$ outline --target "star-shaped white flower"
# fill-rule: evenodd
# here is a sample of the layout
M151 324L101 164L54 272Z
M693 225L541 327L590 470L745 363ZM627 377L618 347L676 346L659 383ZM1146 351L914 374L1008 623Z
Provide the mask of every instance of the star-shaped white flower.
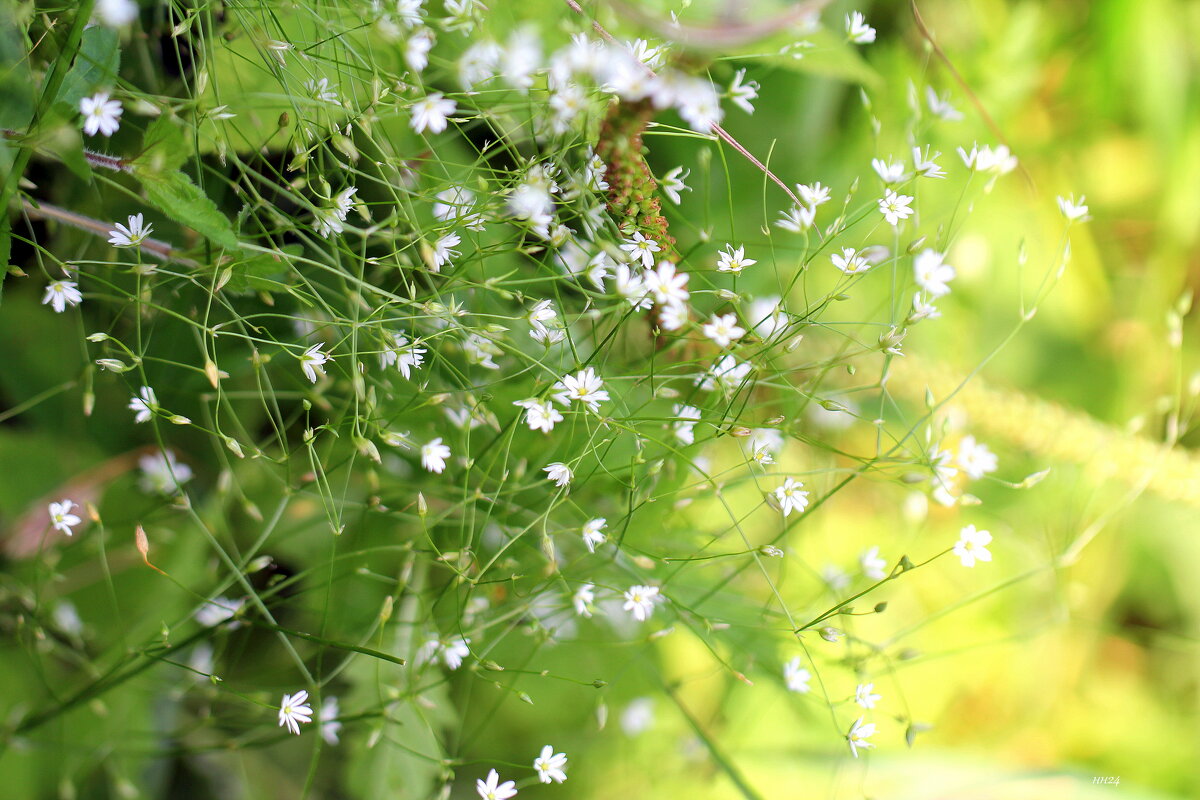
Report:
M857 758L859 749L866 749L873 748L875 745L866 740L877 732L875 723L864 723L863 717L859 717L852 725L846 737L853 755Z
M804 484L788 476L783 484L775 489L774 494L785 518L793 511L803 512L809 503L809 492L802 489Z
M68 306L77 306L82 300L82 295L76 282L68 280L59 280L49 283L46 287L41 304L50 304L55 313L63 313Z
M987 546L992 540L992 536L988 530L978 530L974 524L970 524L961 529L960 536L953 549L953 554L960 558L963 567L973 568L977 562L990 562L993 558Z
M602 532L606 524L606 518L596 518L588 521L582 528L582 538L590 553L595 553L595 547L604 543L607 539L606 535Z
M567 776L564 770L568 760L564 753L555 753L552 745L545 745L539 756L533 763L534 768L537 772L540 783L548 784L552 782L561 783L565 781Z
M128 217L128 226L118 223L114 223L115 228L109 231L109 242L117 247L129 247L138 246L152 231L154 227L150 224L144 224L143 215L139 213Z
M294 734L299 735L301 723L311 723L313 713L308 701L309 696L307 690L302 690L293 695L284 694L280 704L279 717L279 726L285 727Z
M734 248L732 244L727 244L726 249L719 254L717 270L724 272L731 272L735 274L739 274L747 267L756 264L757 260L745 258L744 247L740 247Z
M299 358L304 375L313 383L317 382L319 376L325 376L324 365L333 360L331 356L321 351L321 344L316 344L309 347Z
M80 100L80 111L84 118L84 133L92 137L98 133L107 137L118 131L120 118L123 112L122 103L117 100L111 100L108 92L99 92L90 97L85 97Z
M508 780L500 784L498 773L494 769L489 771L486 781L477 779L477 792L482 800L507 800L517 794L514 781Z
M413 103L411 110L411 115L410 125L415 132L419 134L427 130L432 133L440 133L446 129L449 116L455 113L457 106L455 101L444 98L443 93L435 92Z
M70 511L77 505L69 499L65 499L60 502L53 502L48 505L48 512L53 528L69 536L73 535L73 528L81 523L81 518Z
M642 622L649 618L653 611L661 590L657 587L641 585L631 586L624 594L625 602L622 609L630 612L637 621Z
M906 195L900 195L889 189L883 198L878 201L879 209L889 224L895 226L912 215L913 211L911 205L913 197Z
M423 468L431 472L438 474L442 473L446 466L446 460L451 457L451 449L443 443L442 437L437 437L421 447L421 460Z

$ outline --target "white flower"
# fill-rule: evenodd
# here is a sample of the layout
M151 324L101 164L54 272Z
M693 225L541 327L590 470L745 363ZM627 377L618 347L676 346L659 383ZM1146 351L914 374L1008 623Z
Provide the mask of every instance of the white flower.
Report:
M432 31L426 28L420 28L410 36L406 43L404 57L410 69L419 74L424 71L428 63L428 55L436 41L436 36Z
M68 306L77 306L82 300L82 295L76 282L67 280L59 280L49 283L46 287L41 304L50 304L53 310L58 313L63 313Z
M962 119L963 115L950 104L948 92L940 96L934 90L931 86L927 86L925 92L927 104L931 113L935 116L946 121L958 121Z
M739 247L735 249L731 244L726 244L726 250L720 253L717 266L717 270L723 272L732 272L736 274L740 274L744 268L756 264L757 260L749 259L744 257L744 247Z
M925 319L936 319L941 317L941 313L931 301L925 297L922 293L919 292L914 294L912 309L908 318L908 323L915 323Z
M1073 194L1066 197L1057 197L1058 206L1066 219L1071 222L1080 221L1086 221L1090 219L1088 214L1089 210L1085 203L1086 197L1081 195L1078 201L1075 201Z
M803 489L804 484L788 476L783 484L775 489L774 494L785 518L793 511L803 512L809 504L809 492Z
M152 231L152 225L143 225L143 214L139 214L128 216L128 227L119 223L114 223L115 229L109 231L109 242L117 247L131 247L140 244Z
M957 276L954 267L944 263L944 255L926 247L914 259L914 277L920 288L935 298L943 296L950 292L949 282Z
M976 480L981 479L987 473L995 471L998 465L997 456L984 444L977 442L974 436L965 436L960 443L957 454L957 463L967 475Z
M719 123L723 115L717 92L710 81L702 78L685 76L674 90L674 103L678 112L694 131L701 133L708 133L714 124ZM663 83L661 75L659 85Z
M681 166L676 166L664 175L660 181L660 188L674 204L679 205L681 201L681 192L692 190L684 182L690 175L690 170L686 170Z
M245 603L244 599L232 599L222 596L218 596L211 601L207 602L195 612L194 617L200 624L206 627L214 627L231 619L241 610ZM236 623L229 628L236 627Z
M873 682L857 685L855 695L855 702L862 707L868 709L874 709L877 702L881 699L881 694L873 693L874 687Z
M410 125L415 132L419 134L427 130L433 133L439 133L445 130L448 124L447 117L455 113L457 106L456 101L445 99L443 93L435 92L412 104L411 111L411 118Z
M146 493L170 494L181 490L181 484L191 479L193 474L191 469L186 463L178 462L173 452L169 451L164 455L161 451L139 457L139 467L143 471L138 485Z
M852 43L859 44L873 43L876 38L876 30L872 27L866 24L863 14L857 11L855 11L845 17L845 24L847 36Z
M523 401L515 401L513 404L526 409L526 422L531 430L540 430L545 433L549 433L553 428L555 424L562 421L564 417L554 406L550 401L531 398Z
M293 734L300 735L300 723L310 723L312 719L312 710L308 703L308 694L307 690L301 690L294 695L284 694L280 704L279 717L279 726L286 726Z
M712 391L718 388L723 392L728 394L738 389L746 378L751 369L751 364L747 362L740 362L730 354L725 354L704 374L697 381L701 388L707 391Z
M854 757L858 758L858 748L866 749L873 748L875 745L866 740L875 734L877 726L873 723L864 723L863 717L859 717L852 725L846 737Z
M649 309L653 302L642 276L636 273L626 264L618 264L615 270L614 278L617 293L628 302L635 310L644 310Z
M424 14L423 4L425 0L397 0L396 5L396 12L402 24L408 27L413 27L422 24L422 18Z
M381 364L384 368L395 365L405 379L409 379L412 370L423 365L427 349L410 342L406 337L400 334L392 334L393 346L384 350L380 355Z
M688 321L688 308L685 303L677 302L671 302L661 307L659 315L659 324L662 330L671 331L677 330L683 327Z
M535 30L531 28L522 28L512 33L500 56L499 71L510 85L517 89L526 90L532 87L534 75L542 66L541 43Z
M70 511L77 505L69 499L65 499L60 502L53 502L48 505L48 512L53 528L69 536L73 535L73 527L81 523L81 518Z
M930 156L930 149L927 145L923 152L918 146L913 148L914 171L917 176L929 178L945 178L946 174L940 165L936 164L936 159L941 156L941 152L935 152Z
M311 97L319 102L338 103L338 97L336 91L330 89L328 78L323 77L317 80L312 80L306 81L305 86L306 90Z
M608 538L602 531L606 524L606 518L594 518L585 523L582 529L582 538L590 553L594 553L596 546L604 543Z
M655 724L654 711L654 701L648 697L641 697L630 702L623 711L620 718L620 725L625 734L629 736L636 736L651 728Z
M564 753L554 753L554 748L550 745L545 745L538 758L534 761L533 766L541 783L548 784L552 782L561 783L565 781L567 776L564 770L568 759Z
M675 417L680 418L672 425L674 434L682 444L689 445L694 442L694 431L695 421L701 419L701 410L692 406L676 404L673 411Z
M675 264L667 260L659 261L657 269L653 271L647 271L644 276L645 283L657 302L664 305L683 304L689 299L691 293L685 288L690 276L686 273L677 273Z
M934 447L930 454L930 458L933 470L933 496L936 501L945 506L952 506L957 501L953 493L955 479L958 474L958 469L952 465L954 454L949 451Z
M753 114L754 108L751 101L758 97L759 84L755 81L743 82L746 72L745 68L738 70L729 88L729 94L733 102L749 114Z
M158 401L155 392L151 387L144 386L139 389L138 395L132 397L128 404L128 408L135 412L135 423L142 423L148 421L153 415L153 407L158 405Z
M109 137L118 130L123 109L120 100L111 100L108 92L99 92L90 97L85 97L80 100L80 111L84 118L84 133L92 137L98 133L104 136Z
M493 357L503 355L503 350L492 341L476 332L472 332L467 335L462 344L464 353L469 361L489 369L496 370L500 368Z
M815 212L817 207L827 202L831 199L831 192L830 188L823 185L819 181L812 184L797 184L796 189L797 193L802 201L807 204L810 209Z
M914 198L907 195L900 195L889 189L883 198L878 201L879 209L889 224L897 226L900 221L906 219L913 214L913 210L910 206Z
M497 43L490 41L483 41L475 44L465 51L458 62L458 74L460 83L467 89L471 89L474 85L490 80L496 76L496 67L501 55L501 49Z
M557 316L550 299L543 299L536 303L527 316L531 326L530 337L537 341L548 346L562 341L566 338L566 333L557 321Z
M588 583L582 585L573 595L572 600L575 611L577 615L589 618L592 616L592 606L595 600L594 593L594 584Z
M841 255L831 254L831 261L836 268L848 275L860 274L870 269L871 264L864 255L853 248L843 248Z
M328 696L324 700L318 716L321 735L325 742L331 746L339 745L339 735L343 725L338 719L340 712L338 698L334 696Z
M714 315L709 322L703 326L703 334L708 338L721 347L727 347L746 333L745 329L738 326L736 316L732 313L723 315Z
M969 168L981 172L993 172L1000 175L1010 172L1017 166L1017 159L1004 144L994 148L987 146L980 148L974 145L969 152L960 147L956 149L964 163Z
M325 376L323 365L333 360L331 356L321 351L321 344L318 343L309 347L299 358L303 373L312 383L316 383L319 376Z
M568 485L573 477L572 470L565 464L561 462L554 462L542 469L547 473L547 478L555 483L559 487L564 487Z
M885 184L896 184L905 181L909 176L906 174L903 162L899 161L891 162L880 159L872 159L872 167L880 178Z
M123 27L137 18L139 11L137 3L132 0L98 0L94 9L94 13L105 26L116 28Z
M440 272L442 266L451 264L452 259L459 257L461 252L452 248L461 243L461 239L456 233L450 232L439 238L434 244L432 254L434 266L434 272Z
M452 221L470 230L484 230L484 219L481 213L474 210L475 196L473 192L460 186L454 186L440 192L436 195L432 210L434 217L440 221Z
M620 248L627 253L630 261L635 262L640 260L646 269L653 267L655 261L654 254L659 252L661 248L657 241L644 236L640 231L635 231L632 237L625 239Z
M477 779L477 792L482 800L507 800L517 794L514 781L506 781L500 784L498 773L493 768L489 773L486 781Z
M623 609L630 612L636 621L643 622L653 613L655 603L659 598L659 588L645 585L635 585L625 592Z
M795 233L802 233L812 227L815 217L815 209L804 206L792 206L789 210L780 212L780 219L774 223L776 227Z
M455 637L448 642L445 646L441 648L441 654L443 661L448 669L453 670L457 670L461 665L464 659L470 654L469 645L470 640L462 637Z
M451 458L451 452L449 447L441 442L443 438L439 437L432 440L421 447L421 461L424 469L440 475L446 467L446 459Z
M781 310L781 298L777 296L767 296L758 298L752 301L746 314L746 319L756 334L764 340L768 340L787 329L789 322L788 315Z
M986 530L978 530L974 524L970 524L961 529L959 539L953 547L953 554L960 558L961 563L964 567L973 568L978 561L989 562L993 559L987 545L993 540L990 532Z
M885 568L887 561L879 556L879 546L874 546L860 555L859 561L864 574L868 578L874 580L883 580L886 576Z
M784 678L787 689L792 692L801 693L808 693L811 688L809 684L812 676L808 670L801 667L801 659L798 655L784 665Z
M573 401L584 404L593 412L598 412L600 403L609 401L609 393L603 389L603 382L591 366L573 375L566 375L552 387L553 398L563 406L568 406Z

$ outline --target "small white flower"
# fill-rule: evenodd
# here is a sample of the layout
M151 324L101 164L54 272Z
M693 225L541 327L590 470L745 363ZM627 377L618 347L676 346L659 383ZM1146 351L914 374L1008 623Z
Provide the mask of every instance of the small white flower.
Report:
M385 368L394 365L398 369L405 379L410 379L411 371L423 365L427 349L410 342L406 337L400 334L391 334L393 346L385 349L380 355L381 366Z
M877 158L872 160L872 167L882 181L886 184L897 184L907 180L909 176L906 174L903 162L899 161L892 162Z
M138 485L144 492L167 495L180 491L182 484L190 480L193 475L191 468L186 464L178 461L173 452L169 451L164 455L161 451L139 457L139 466L142 472Z
M197 622L206 627L215 627L231 619L244 607L245 599L232 599L222 596L218 596L211 601L207 602L196 611L194 615ZM229 628L236 628L236 623Z
M94 9L94 13L104 25L114 28L119 28L128 24L138 17L139 11L137 3L132 0L98 0Z
M617 293L628 302L635 310L646 310L652 305L653 301L648 289L641 275L636 273L626 264L618 264L615 270L614 277Z
M425 13L423 8L424 0L397 0L396 5L396 12L399 19L402 24L408 27L414 27L422 24L422 18Z
M68 306L74 307L82 301L82 295L76 282L67 280L58 280L47 284L41 304L50 304L55 313L63 313Z
M132 247L138 245L152 232L153 228L150 224L143 225L143 214L139 214L128 216L128 227L119 223L114 223L115 229L109 231L109 242L117 247Z
M301 723L310 723L312 719L312 710L307 701L309 696L307 690L301 690L294 695L284 694L280 704L279 717L279 726L285 726L294 734L299 735Z
M821 578L832 591L837 592L843 590L849 586L851 579L847 573L836 566L831 564L826 564L821 571Z
M915 323L925 319L936 319L941 317L941 313L932 302L921 293L919 292L914 294L912 306L912 310L908 318L908 323Z
M424 469L440 475L446 467L446 459L451 457L450 447L442 443L442 437L437 437L421 447L421 461Z
M726 244L726 250L720 253L717 266L717 270L723 272L731 272L736 274L740 274L744 268L754 265L758 262L753 259L744 258L744 247L739 247L735 249L731 244Z
M128 408L135 412L135 423L143 423L149 420L153 415L153 407L157 406L158 402L155 392L151 387L144 386L139 389L137 396L132 397L128 404Z
M582 585L573 595L572 600L575 611L577 615L587 618L592 617L592 607L595 599L594 592L594 584L588 583Z
M873 43L876 38L876 30L872 27L866 24L864 16L861 12L855 11L845 17L845 24L847 36L852 43L859 44Z
M664 175L660 181L660 188L674 204L679 205L681 201L681 192L692 190L684 182L690 175L690 170L686 170L681 166L676 166Z
M918 176L929 178L945 178L946 174L940 165L936 164L936 159L941 156L940 152L934 152L930 156L930 149L927 145L923 152L918 146L913 148L914 173Z
M405 45L404 58L410 69L414 72L420 74L428 64L428 55L436 42L436 36L432 31L426 28L420 28L410 36Z
M897 226L900 221L909 218L913 213L911 206L914 197L906 195L900 195L889 189L883 198L878 201L879 210L889 224Z
M328 696L324 700L318 716L321 735L325 742L331 746L339 745L339 736L343 725L338 718L340 712L338 698L334 696Z
M559 487L564 487L568 485L573 477L572 469L562 462L554 462L542 469L547 473L547 478L555 483Z
M971 478L977 480L983 478L985 474L996 470L998 465L998 458L985 444L977 442L974 436L965 436L960 443L957 453L957 465Z
M541 783L548 784L552 782L561 783L565 781L567 776L564 770L568 760L564 753L554 753L554 748L550 745L545 745L538 758L534 761L533 766Z
M934 116L946 121L960 121L964 116L950 104L948 92L940 96L931 86L927 86L925 92L927 104L930 111Z
M831 192L830 188L825 186L818 181L812 184L797 184L796 189L797 193L802 201L807 204L810 210L815 211L817 207L827 202L831 199Z
M774 493L784 517L790 516L791 511L802 512L807 508L809 501L809 492L803 489L804 484L788 476L783 484L775 489Z
M463 661L470 653L469 646L470 640L462 637L455 637L448 642L441 649L441 654L443 661L448 669L452 670L456 670L462 665Z
M488 775L486 781L477 779L477 792L482 800L507 800L517 794L514 781L508 780L500 784L498 773L493 768Z
M751 362L740 362L730 354L725 354L712 367L697 380L698 386L707 391L713 391L719 388L724 393L728 394L739 389L747 377L752 367Z
M603 382L591 366L573 375L566 375L552 387L553 398L563 406L568 406L572 401L586 405L591 412L598 412L600 403L609 401L609 393L603 389Z
M73 527L81 523L81 518L70 511L77 505L69 499L65 499L60 502L53 502L48 505L48 512L53 528L69 536L73 535Z
M705 336L721 347L726 347L744 335L746 330L737 325L737 317L733 313L722 315L714 315L709 322L704 325L702 330Z
M863 717L859 717L852 725L846 737L853 755L857 758L859 749L866 749L873 748L875 745L866 740L875 734L877 726L873 723L864 723Z
M427 130L432 133L440 133L446 129L448 122L447 118L456 112L457 106L456 101L445 99L443 93L435 92L412 104L411 111L411 118L410 125L415 132L419 134Z
M796 656L784 665L784 678L787 689L792 692L801 693L807 693L811 690L810 683L812 675L809 671L801 667L801 658Z
M1058 206L1066 219L1071 222L1080 221L1086 221L1090 219L1088 207L1085 202L1085 196L1081 195L1078 201L1075 201L1073 194L1066 197L1057 197Z
M662 305L673 305L684 304L688 301L690 294L686 287L689 277L687 273L677 273L675 263L665 260L659 262L656 270L646 272L644 276L645 285L653 295L655 300Z
M551 300L543 299L536 303L527 316L531 326L530 337L537 341L548 346L563 341L567 335L557 320L557 316Z
M630 611L635 620L643 623L652 614L660 592L658 587L639 585L635 585L624 593L625 602L623 606L623 610Z
M582 529L582 538L590 553L594 553L596 546L603 544L608 538L602 531L606 525L606 518L594 518L585 523Z
M990 532L986 530L978 530L974 524L970 524L961 529L959 539L953 547L953 554L960 558L963 567L973 568L977 562L990 562L993 558L986 546L993 540Z
M99 92L90 97L85 97L80 100L80 111L84 118L84 133L92 137L98 133L104 136L109 137L118 130L123 109L120 101L111 99L108 92Z
M468 189L458 186L453 186L438 193L435 198L432 209L433 216L440 221L447 221L457 223L470 230L483 230L485 226L483 214L474 210L475 202L475 194Z
M831 254L831 261L836 268L848 275L860 274L870 269L871 264L864 255L853 248L843 248L841 254Z
M881 698L881 694L873 693L874 687L873 682L857 685L855 695L855 702L862 707L868 709L874 709L877 703Z
M864 574L868 578L874 580L883 580L886 576L885 568L887 561L879 556L879 547L875 545L861 555L859 561Z
M525 420L531 430L540 430L544 433L549 433L553 428L555 424L562 421L564 417L554 406L550 401L531 398L523 401L515 401L514 404L527 410Z
M789 210L780 212L780 219L775 222L775 226L793 233L802 233L812 227L815 217L815 209L804 206L792 206Z
M619 249L627 253L630 262L641 261L644 268L649 269L653 267L655 262L655 254L661 251L659 243L644 236L640 231L635 231L633 236L624 240Z
M914 276L917 283L920 288L935 298L943 296L950 292L949 282L957 276L954 267L944 263L944 255L927 247L914 257Z
M452 249L461 242L461 238L455 232L450 232L439 238L434 244L432 254L434 265L434 272L439 272L444 265L452 265L451 260L460 256L460 251Z
M299 358L304 375L313 383L317 383L318 375L322 377L326 375L323 365L333 360L331 356L321 351L321 344L318 343L309 347Z
M689 445L694 442L694 431L695 421L701 419L701 410L692 406L676 404L673 409L674 416L679 418L672 426L674 434L682 444Z
M320 102L333 103L338 103L338 96L336 92L330 88L328 78L323 77L319 79L306 81L305 86L307 93L314 99Z
M733 102L743 109L748 114L754 114L754 108L751 101L758 97L759 84L752 80L743 84L746 72L745 68L738 70L729 88L729 94Z
M789 325L789 319L787 314L781 310L781 298L777 296L766 296L757 298L750 303L746 316L748 322L756 334L764 340L769 340L773 337L785 331Z

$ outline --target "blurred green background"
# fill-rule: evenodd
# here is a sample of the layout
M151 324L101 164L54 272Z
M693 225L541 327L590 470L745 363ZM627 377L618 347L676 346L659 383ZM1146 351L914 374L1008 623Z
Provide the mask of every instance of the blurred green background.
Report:
M879 598L893 602L886 616L860 623L860 634L903 641L913 652L879 688L931 727L905 750L902 727L880 714L881 746L867 759L830 766L827 729L788 709L780 687L732 681L684 631L661 641L655 669L610 650L599 656L583 642L559 646L547 660L627 675L605 699L606 734L595 734L597 699L573 686L539 686L532 708L505 706L465 727L463 748L477 757L524 763L529 748L553 737L558 749L589 754L572 762L570 792L577 797L736 797L728 774L714 768L695 732L719 733L719 748L763 797L994 798L1195 797L1200 781L1200 597L1192 574L1200 560L1200 438L1188 423L1172 456L1160 453L1171 396L1200 368L1194 316L1183 319L1181 348L1169 345L1167 315L1184 293L1200 284L1200 4L1178 0L1005 2L1001 0L925 0L919 4L926 25L1020 159L1021 168L978 197L947 258L961 273L939 321L915 329L891 390L919 402L928 382L944 397L957 376L977 367L1019 322L1021 303L1062 251L1064 226L1054 196L1085 193L1093 220L1072 228L1070 262L1049 300L951 405L1001 457L1001 475L1014 482L1048 466L1051 475L1027 492L984 485L977 517L996 534L996 561L986 570L936 570ZM771 167L785 179L844 187L879 155L905 155L912 82L919 99L926 84L949 90L963 122L939 124L923 138L954 162L954 147L998 140L919 33L907 2L858 5L879 32L878 42L859 51L867 68L839 63L796 70L766 58L734 61L763 85L753 118L730 107L726 128L755 153L775 152ZM79 422L77 389L0 424L0 513L6 525L80 471L138 442L131 427ZM845 564L870 544L884 543L893 558L906 547L933 550L953 541L955 517L935 509L924 522L895 515L904 496L894 485L858 483L792 546L821 558L840 553ZM9 408L58 385L78 346L37 302L38 287L8 283L0 316L0 338L10 355L0 373L0 401ZM22 798L59 766L58 757L7 749L0 770ZM412 765L381 765L362 749L351 759L353 796L384 796ZM21 683L52 694L19 654L3 651L5 713L23 712ZM264 758L242 764L249 785L295 788L303 782L303 757L288 766ZM689 143L649 135L650 162L659 175L680 162L701 173ZM638 736L616 734L618 718L631 700L656 695L654 725ZM151 575L123 576L121 601L154 618ZM148 690L116 698L105 714L169 715ZM64 573L89 588L75 603L95 615L113 600L97 576ZM736 195L754 197L762 176L730 153L729 176ZM746 202L733 226L748 241L764 247L762 209ZM81 796L119 796L122 774L117 760ZM683 716L654 678L660 668L697 724ZM1082 536L1088 538L1073 563L1047 566ZM322 512L300 506L289 511L296 525ZM864 77L869 110L858 87L844 80L848 70ZM252 661L242 679L271 683ZM202 544L172 558L208 559ZM1120 787L1094 784L1096 776L1120 777ZM850 7L834 6L823 18L836 21ZM464 703L474 689L450 686ZM522 796L552 796L533 785Z

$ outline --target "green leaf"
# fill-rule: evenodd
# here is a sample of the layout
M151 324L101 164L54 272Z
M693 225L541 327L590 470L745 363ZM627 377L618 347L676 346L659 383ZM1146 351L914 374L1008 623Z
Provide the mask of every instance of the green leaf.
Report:
M174 220L198 232L216 244L231 249L238 248L238 241L231 222L185 173L177 171L165 173L157 173L141 168L135 168L134 173L141 182L150 204Z
M0 127L24 131L33 116L37 85L33 78L20 34L21 28L12 7L7 3L0 3ZM0 173L7 173L8 165L0 162Z
M284 247L279 255L255 254L230 265L231 275L225 287L225 291L236 294L248 294L261 291L270 293L286 290L285 278L290 268L290 256L299 254L302 248L297 245Z
M144 135L142 153L136 160L150 172L162 173L177 170L185 163L191 153L191 149L181 127L174 116L164 115L154 120L148 127Z
M71 109L72 113L77 109L81 99L100 89L109 89L115 85L120 62L119 38L116 31L105 26L95 26L85 30L82 35L79 51L74 63L64 79L55 102Z

